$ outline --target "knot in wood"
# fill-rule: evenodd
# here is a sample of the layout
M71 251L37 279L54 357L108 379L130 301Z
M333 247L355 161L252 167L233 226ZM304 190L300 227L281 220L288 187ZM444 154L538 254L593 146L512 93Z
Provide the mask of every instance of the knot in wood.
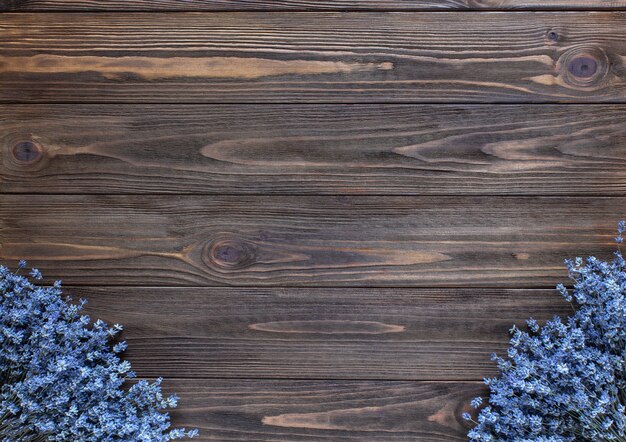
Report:
M37 143L31 140L24 140L20 141L13 145L11 152L14 159L17 163L22 164L33 164L39 161L43 156L43 148Z
M569 62L568 70L577 77L585 78L593 76L597 71L598 65L597 61L593 58L588 56L578 56Z
M553 30L549 30L546 35L547 39L551 42L558 42L560 37L557 31Z
M250 266L255 260L255 255L253 247L245 242L233 239L219 239L207 245L203 253L203 259L207 265L225 269L240 269Z
M575 87L596 87L602 84L608 73L610 63L607 55L602 49L595 47L579 47L566 52L561 58L559 62L559 68L565 82Z

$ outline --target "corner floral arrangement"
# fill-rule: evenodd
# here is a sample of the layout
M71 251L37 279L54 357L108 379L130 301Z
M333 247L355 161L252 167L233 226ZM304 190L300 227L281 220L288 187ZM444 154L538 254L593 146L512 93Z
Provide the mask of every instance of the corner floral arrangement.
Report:
M176 407L176 396L163 397L159 381L132 380L135 376L128 361L123 361L118 354L126 348L125 342L113 343L113 338L123 329L118 324L110 327L100 320L94 322L81 312L85 300L76 304L62 298L61 284L58 280L52 287L40 287L18 272L27 265L22 260L16 273L0 265L0 442L43 442L47 441L98 442L159 442L197 436L197 430L170 429L169 416L163 410ZM32 279L42 279L41 273L34 268L30 273Z
M479 410L475 420L467 413L463 416L474 424L468 435L471 442L582 442L626 441L626 263L618 247L612 262L606 262L592 257L566 262L574 286L570 291L563 285L556 286L564 299L572 304L573 314L565 319L555 317L542 326L532 319L528 320L528 332L513 327L508 354L504 357L493 356L500 372L500 377L485 380L490 392L487 404L480 398L473 399L472 406ZM622 220L618 226L617 244L622 243L626 224Z

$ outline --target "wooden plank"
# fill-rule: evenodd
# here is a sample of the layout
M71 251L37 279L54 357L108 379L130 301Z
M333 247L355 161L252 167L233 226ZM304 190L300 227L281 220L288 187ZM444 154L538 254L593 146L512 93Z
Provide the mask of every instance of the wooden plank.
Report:
M626 14L621 12L589 13L477 13L469 12L435 13L256 13L207 14L197 13L160 14L142 13L75 13L3 14L0 19L0 102L182 102L205 103L232 102L514 102L624 102L626 98L624 59L626 52Z
M75 298L88 298L87 313L94 318L125 325L123 337L129 344L126 355L137 372L146 377L209 378L359 379L394 380L478 380L497 374L490 356L495 350L502 355L506 350L511 325L525 326L525 320L532 317L540 321L571 313L571 306L554 290L454 289L377 289L313 288L309 289L261 288L144 288L122 287L92 288L73 287L65 290Z
M98 0L1 0L0 11L202 11L246 11L263 10L267 11L284 10L305 11L326 10L347 11L370 10L415 10L428 11L451 10L507 10L511 9L522 10L598 10L626 8L626 1L622 0L607 1L603 0L438 0L266 0L197 0L191 1L169 0L109 0L105 2Z
M34 105L16 105L0 108L0 122L3 126L5 159L0 166L0 189L6 193L94 193L303 194L486 194L547 195L586 194L623 195L626 189L626 107L619 105L474 106L410 105L216 105L208 106Z
M0 260L29 259L48 274L64 278L67 283L85 285L216 285L261 286L287 285L304 286L474 286L552 287L567 276L562 260L582 253L608 257L614 249L612 241L617 220L625 218L626 198L516 197L462 197L316 196L108 196L4 195L0 197Z
M199 428L202 434L198 441L399 441L441 442L466 441L467 424L461 419L461 414L468 409L468 402L474 397L486 391L479 383L425 383L403 382L288 381L220 380L209 381L165 380L165 390L177 392L181 397L180 408L171 412L173 424Z

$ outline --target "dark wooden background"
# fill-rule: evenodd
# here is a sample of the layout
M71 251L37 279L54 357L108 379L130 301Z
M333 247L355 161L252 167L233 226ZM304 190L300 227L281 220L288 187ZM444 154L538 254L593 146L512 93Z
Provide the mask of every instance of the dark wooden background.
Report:
M472 397L484 391L480 379L496 374L489 353L506 349L508 328L531 316L542 320L569 310L551 288L567 278L562 259L581 254L610 255L615 224L626 212L626 0L0 0L0 261L10 266L23 257L52 279L62 278L70 294L90 299L89 314L126 325L127 356L142 377L166 376L165 389L181 394L181 407L172 413L176 424L201 428L203 441L464 441L466 428L460 417Z

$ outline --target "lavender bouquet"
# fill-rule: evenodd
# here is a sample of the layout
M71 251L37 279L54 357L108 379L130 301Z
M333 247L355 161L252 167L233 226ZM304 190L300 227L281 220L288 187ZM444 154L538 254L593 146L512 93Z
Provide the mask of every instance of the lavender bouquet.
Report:
M196 436L196 430L170 429L169 416L162 410L176 406L176 397L163 397L159 382L136 381L129 387L124 384L135 376L128 362L121 360L118 354L127 347L123 341L112 346L112 339L122 330L120 325L108 326L100 320L92 322L89 317L80 313L85 301L75 304L63 299L59 281L51 287L39 287L24 277L0 265L0 442L72 441L77 442L158 442ZM30 273L31 278L41 279L41 273L34 268ZM19 267L23 269L27 264L21 260Z
M528 321L529 332L513 328L507 358L493 356L501 373L499 378L485 379L490 391L488 402L484 407L482 398L473 399L472 405L479 410L476 420L466 413L464 417L475 424L468 434L470 442L541 442L626 441L626 262L618 249L612 262L605 262L592 257L566 262L574 285L571 293L562 285L557 286L558 291L573 307L573 315L566 319L556 317L542 326L532 319ZM626 225L623 221L618 224L617 242L622 244Z

